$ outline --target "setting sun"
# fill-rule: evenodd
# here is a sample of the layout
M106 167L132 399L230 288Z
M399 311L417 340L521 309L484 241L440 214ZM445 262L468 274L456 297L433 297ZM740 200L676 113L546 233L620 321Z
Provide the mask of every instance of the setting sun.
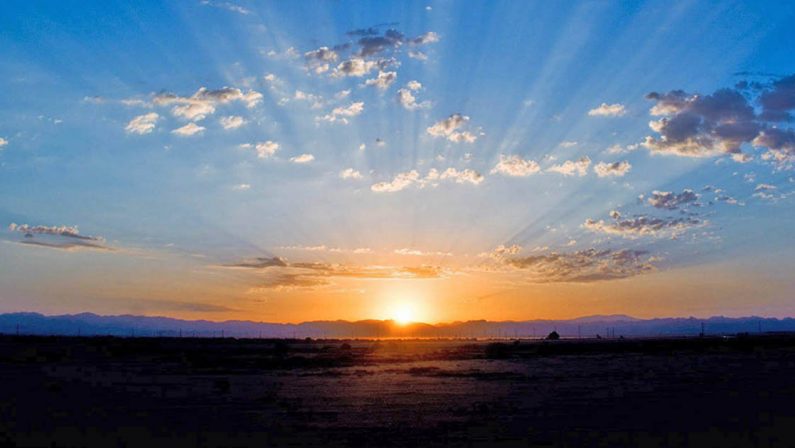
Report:
M400 325L405 325L416 321L417 319L416 307L410 301L403 301L405 302L396 303L393 307L390 314L390 318Z

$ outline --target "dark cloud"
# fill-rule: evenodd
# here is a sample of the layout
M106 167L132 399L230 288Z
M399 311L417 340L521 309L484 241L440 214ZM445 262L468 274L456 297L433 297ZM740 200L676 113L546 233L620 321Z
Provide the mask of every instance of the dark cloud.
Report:
M27 235L41 234L48 235L54 235L71 238L94 241L103 241L104 238L97 236L81 235L77 226L45 226L41 225L31 226L27 224L20 224L12 223L8 226L10 231L23 233Z
M248 268L259 269L263 269L271 267L288 267L287 261L279 257L258 257L251 260L248 260L233 264L225 265L223 266L230 267Z
M625 238L652 237L675 237L692 228L706 224L698 219L690 217L667 218L642 215L626 218L624 218L616 211L611 212L612 222L607 222L603 220L596 221L592 219L586 220L583 226L586 229L594 232L620 236Z
M101 244L82 241L46 241L30 239L17 242L20 244L43 247L53 249L63 250L67 251L86 250L115 251L116 249Z
M767 121L776 122L788 122L793 120L793 115L789 112L795 108L795 74L782 78L772 83L772 88L762 93L759 98L759 102L762 108L761 118Z
M528 280L535 283L551 283L566 282L581 283L626 278L653 271L657 268L652 264L654 258L648 256L648 252L636 250L588 249L569 253L550 253L506 260L507 264L526 273Z
M689 204L696 205L699 198L699 195L690 189L684 189L681 193L658 191L653 191L647 202L652 206L659 209L675 210L682 206Z

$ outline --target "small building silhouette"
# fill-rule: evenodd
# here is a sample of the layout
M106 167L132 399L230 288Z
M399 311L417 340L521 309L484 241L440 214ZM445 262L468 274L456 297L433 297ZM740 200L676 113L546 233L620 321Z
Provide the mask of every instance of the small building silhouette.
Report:
M560 339L560 335L555 331L550 332L546 338L548 340L558 340Z

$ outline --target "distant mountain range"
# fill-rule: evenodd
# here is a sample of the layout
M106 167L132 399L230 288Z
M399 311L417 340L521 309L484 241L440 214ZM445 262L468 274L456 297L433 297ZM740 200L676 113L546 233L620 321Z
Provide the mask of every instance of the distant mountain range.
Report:
M415 323L400 325L390 320L336 321L315 321L296 324L286 324L246 321L230 321L218 322L128 315L104 316L88 313L69 315L47 316L36 313L0 313L0 333L11 334L62 335L162 336L304 338L425 337L464 338L528 338L545 336L554 330L564 337L610 337L689 336L701 334L724 335L743 333L795 331L795 318L742 317L738 318L712 317L707 319L687 318L671 318L639 319L624 315L598 315L566 320L492 321L481 320L433 324Z

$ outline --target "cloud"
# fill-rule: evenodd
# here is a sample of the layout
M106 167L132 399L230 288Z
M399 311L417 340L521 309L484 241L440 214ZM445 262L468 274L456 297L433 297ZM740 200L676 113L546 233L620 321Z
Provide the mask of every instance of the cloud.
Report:
M50 226L21 224L11 223L8 228L11 232L23 233L25 239L17 243L35 246L69 251L86 249L90 250L113 251L116 250L104 244L105 239L99 236L85 235L80 234L77 226ZM37 236L43 236L45 239L36 239Z
M343 253L362 254L370 254L374 252L371 248L363 247L348 249L336 247L330 247L321 243L321 245L309 246L285 246L279 247L279 249L315 252Z
M773 161L778 169L792 169L795 164L795 133L790 129L785 129L771 128L759 133L752 142L753 145L759 147L765 147L769 150L762 155L763 160Z
M589 116L622 116L626 113L625 106L621 104L617 103L613 104L602 103L599 107L589 110L588 113Z
M160 93L154 97L153 103L158 106L165 106L174 105L171 111L174 116L192 121L199 121L214 113L218 105L225 104L235 101L243 102L247 108L253 108L263 99L263 95L257 91L251 90L245 93L238 88L226 87L215 90L210 90L202 86L196 93L189 97L184 97L176 95L172 93Z
M8 144L8 140L4 138L0 137L0 150Z
M142 135L150 133L155 129L156 122L159 118L158 114L154 112L144 114L137 116L130 121L125 128L125 132ZM1 143L0 146L4 146Z
M415 170L411 170L411 171L400 173L394 177L390 182L380 182L372 185L370 189L374 192L395 192L400 191L408 187L420 179L419 173Z
M790 111L795 109L795 74L779 79L772 84L772 88L763 92L758 99L762 107L761 118L767 121L774 122L791 122L794 118Z
M41 225L31 226L27 224L20 224L12 223L8 227L9 231L27 234L53 235L83 240L98 241L104 241L104 238L96 236L85 235L81 235L77 226L45 226Z
M552 252L541 255L506 259L504 263L523 273L527 281L535 283L557 283L561 282L582 283L626 278L653 271L657 268L652 264L654 257L649 257L647 251L633 250L614 250L608 249L600 250L591 249L567 253Z
M452 142L458 143L460 142L473 143L478 137L467 131L459 131L459 129L465 126L468 122L470 118L459 113L454 113L447 118L436 123L432 126L426 129L427 133L435 137L442 137Z
M410 50L407 54L408 54L409 58L415 59L417 60L424 61L428 60L428 56L424 53L421 51L414 50Z
M365 83L366 86L374 86L382 90L386 90L388 88L396 81L397 77L397 73L393 71L388 72L380 71L379 72L376 78L366 80Z
M454 168L448 168L442 172L436 169L429 170L425 177L421 177L418 171L414 170L397 174L390 182L381 182L371 185L371 191L380 193L400 191L410 186L415 184L421 187L429 186L434 187L438 185L441 180L451 180L459 184L468 183L474 185L478 185L483 182L484 178L481 174L476 171L470 169L458 170Z
M415 80L407 82L406 87L398 90L396 98L399 104L408 110L426 109L431 107L431 103L429 101L425 101L418 103L416 98L413 92L419 91L422 87L422 84Z
M296 156L290 158L290 161L297 164L304 164L309 163L315 160L315 157L311 154L306 153Z
M676 237L694 227L702 226L707 223L691 217L671 218L662 218L643 215L622 219L620 212L614 211L610 213L614 222L606 222L602 220L596 221L592 219L587 219L582 227L592 232L618 236L631 239L642 237Z
M235 185L231 188L235 191L245 191L250 190L251 186L251 185L246 183L242 183L240 184Z
M186 136L192 136L203 132L206 128L202 126L196 125L195 123L191 122L179 128L172 130L171 132L176 135L185 137Z
M618 143L607 148L605 152L611 155L621 154L631 152L637 150L642 144L632 144L624 146L619 145Z
M618 162L609 163L605 162L600 162L594 166L594 171L598 177L607 177L611 176L616 177L622 177L631 170L631 164L627 161L622 161Z
M437 256L448 257L454 255L449 252L438 252L440 251L432 252L428 252L416 249L406 248L401 248L393 251L395 254L405 256L415 256L422 257Z
M349 124L348 117L353 117L362 113L364 109L364 102L353 102L347 106L342 106L334 108L329 114L316 118L319 120L330 122L338 122L342 124Z
M253 147L257 154L257 157L261 159L271 158L277 151L280 147L279 143L269 140L264 142L260 142L255 145ZM252 147L252 144L244 144L240 146L245 149L248 149Z
M647 202L652 206L659 209L675 210L681 206L689 204L695 204L699 197L699 195L690 189L685 189L680 193L662 191L653 191Z
M578 145L578 142L576 141L562 141L559 145L560 147L565 148L570 148Z
M505 156L501 154L497 165L491 170L491 174L502 174L507 176L520 177L525 177L540 172L540 167L538 163L532 160L526 160L518 155Z
M501 244L494 249L490 252L484 252L479 254L478 257L483 258L490 258L496 261L501 261L510 256L518 254L521 250L521 246L517 245L513 245L507 246Z
M239 5L235 4L231 2L219 2L207 0L202 0L201 4L214 7L228 10L243 15L247 15L251 13L251 11Z
M339 177L342 179L361 179L362 175L359 171L352 168L348 168L343 170L339 173Z
M474 185L478 185L483 182L484 178L481 174L476 171L469 169L465 169L460 171L454 168L448 168L440 174L439 178L443 180L453 180L457 183L469 183ZM430 179L428 180L434 180L429 172L429 176L425 177Z
M285 259L277 257L270 258L258 258L222 266L230 268L241 268L265 271L266 276L261 287L274 289L297 288L309 288L328 284L330 278L387 279L421 279L438 278L442 276L444 270L435 266L360 266L313 262L303 262L289 263Z
M653 153L666 154L688 157L708 157L727 154L736 155L736 160L745 161L740 148L743 143L752 141L765 126L756 119L753 108L741 93L732 89L721 89L710 95L689 94L678 89L664 94L653 92L645 97L656 102L650 114L663 117L649 123L650 128L659 134L659 138L648 136L642 144Z
M225 116L227 117L222 117L219 121L221 125L225 130L229 130L236 129L241 127L247 123L243 117L239 116Z
M338 53L334 50L324 46L312 51L304 53L304 57L307 63L308 67L318 74L326 72L329 70L330 64L337 61L339 57Z
M375 69L382 65L377 61L367 60L355 57L340 63L333 72L332 76L337 77L342 77L346 76L359 77L365 76Z
M586 175L592 160L588 156L584 156L576 161L566 161L561 164L555 165L546 169L547 172L555 172L567 176L577 175L581 177Z
M253 259L241 261L233 264L223 265L224 267L241 268L263 269L273 267L287 267L288 265L285 259L278 257L258 257Z

